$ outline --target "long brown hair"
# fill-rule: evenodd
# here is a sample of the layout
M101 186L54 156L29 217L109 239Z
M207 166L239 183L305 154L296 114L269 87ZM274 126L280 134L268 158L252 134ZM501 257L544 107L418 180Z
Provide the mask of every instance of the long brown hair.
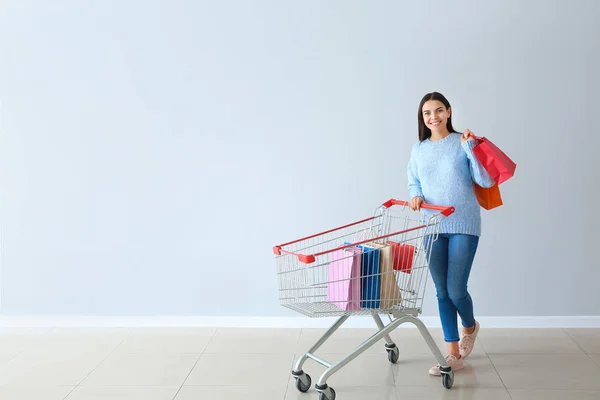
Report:
M437 100L443 103L446 108L449 109L451 108L450 104L446 98L440 93L436 92L432 92L425 95L421 101L419 105L418 114L418 131L419 139L421 142L431 137L431 130L426 126L424 121L422 109L424 105L427 101L433 100ZM452 113L447 121L447 128L450 133L457 132L452 125Z

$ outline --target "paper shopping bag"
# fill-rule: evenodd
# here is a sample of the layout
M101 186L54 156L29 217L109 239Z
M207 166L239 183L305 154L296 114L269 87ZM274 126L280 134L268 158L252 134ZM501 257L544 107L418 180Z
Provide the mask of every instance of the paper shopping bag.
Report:
M400 271L409 274L412 272L413 261L416 251L416 247L413 245L388 241L388 242L392 247L393 269L396 271Z
M509 158L505 153L485 137L473 139L479 142L472 150L474 155L494 180L497 184L501 184L512 177L516 169L516 163Z
M490 210L503 205L503 204L498 184L496 184L490 188L484 188L480 186L473 182L474 188L474 192L478 202L480 206L487 210Z
M401 305L402 299L400 291L393 266L393 250L391 245L386 245L374 242L370 242L365 245L380 249L379 266L380 288L380 308L385 309L389 309L396 305Z
M343 310L356 310L360 308L361 285L361 263L362 253L359 249L353 248L347 248L334 251L331 255L331 262L329 263L327 293L326 300Z
M359 245L355 246L362 251L361 262L361 308L379 308L380 304L380 291L381 289L379 276L380 250L371 246L365 245ZM347 245L352 243L345 242L346 246Z
M380 249L365 245L357 247L362 247L363 252L361 262L361 308L380 308L380 281L379 277Z

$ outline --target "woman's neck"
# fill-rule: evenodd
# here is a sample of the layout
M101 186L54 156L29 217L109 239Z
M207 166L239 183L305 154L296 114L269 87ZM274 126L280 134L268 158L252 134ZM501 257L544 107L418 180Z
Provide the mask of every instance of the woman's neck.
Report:
M430 140L434 141L439 140L441 140L447 137L450 133L446 127L444 130L436 131L432 131Z

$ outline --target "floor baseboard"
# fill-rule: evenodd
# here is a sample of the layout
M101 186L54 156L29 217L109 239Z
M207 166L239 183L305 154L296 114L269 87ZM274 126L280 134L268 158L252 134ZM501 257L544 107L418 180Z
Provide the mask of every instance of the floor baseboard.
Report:
M327 328L336 320L333 318L277 317L219 316L166 316L146 317L134 316L128 317L90 316L0 316L0 327L95 327L233 327L256 328ZM600 328L600 316L491 316L477 318L481 325L487 328ZM349 319L342 327L349 328L372 328L376 325L370 317L358 316ZM438 316L420 316L427 327L434 328L441 327ZM402 324L399 328L414 327L410 324ZM382 316L384 323L390 320L386 316Z

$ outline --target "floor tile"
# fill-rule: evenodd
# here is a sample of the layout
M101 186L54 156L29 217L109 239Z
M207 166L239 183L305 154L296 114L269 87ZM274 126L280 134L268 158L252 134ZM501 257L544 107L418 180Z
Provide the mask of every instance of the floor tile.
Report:
M13 356L33 347L42 340L40 335L27 335L9 334L0 335L0 354L9 355Z
M398 400L406 399L409 400L512 400L507 390L503 388L473 388L453 386L450 390L446 389L440 383L439 387L397 387Z
M201 399L236 400L283 400L285 395L285 388L280 385L276 388L267 386L263 387L259 386L183 386L177 395L174 400L197 400Z
M218 328L214 334L215 337L233 337L238 338L253 337L251 338L260 337L265 337L269 338L274 337L289 337L298 338L301 332L301 329L272 328Z
M582 328L580 329L566 329L564 330L579 346L584 352L591 354L600 354L600 329L596 328Z
M172 400L180 387L140 386L113 386L97 387L79 386L64 400Z
M180 386L184 381L198 359L199 355L177 354L119 354L115 353L109 357L82 382L82 386Z
M183 385L190 386L253 386L262 387L285 388L291 374L293 355L277 354L245 354L233 355L211 354L205 353L201 357Z
M74 386L20 386L22 387L10 386L4 387L0 386L0 399L13 400L63 400L74 388Z
M298 329L150 327L146 328L96 328L0 329L0 399L23 400L37 399L61 400L68 395L67 400L174 400L209 399L295 400L318 398L314 386L325 368L312 360L306 362L303 369L312 376L312 387L306 395L298 392L291 377L294 361L319 339L326 329ZM327 383L334 388L340 400L369 399L397 400L402 399L463 399L510 400L515 400L600 399L600 329L481 329L474 352L466 361L466 368L456 372L454 386L449 390L442 387L441 378L428 376L427 370L437 362L417 328L400 327L391 334L400 351L399 361L394 366L388 362L383 339L331 377ZM369 329L341 328L315 354L332 363L342 359L378 330L375 326ZM446 353L441 329L429 329L439 350Z
M208 336L213 336L217 329L212 327L139 327L137 328L131 328L129 333L133 336L142 336L146 335L153 336L201 336L205 337Z
M22 336L39 335L44 334L49 332L53 328L45 327L0 327L0 337L7 335L18 335Z
M514 389L512 390L508 390L513 400L596 400L600 399L600 391L584 391L576 390L572 391L566 390L532 390Z
M59 354L39 356L33 356L19 355L8 361L0 366L0 386L77 386L94 368L100 364L105 357L103 354L97 355L84 355L72 353L66 353L64 354Z
M102 353L106 356L116 348L123 340L127 336L102 333L102 331L90 330L84 331L80 329L64 329L59 331L52 330L42 334L8 335L0 335L0 352L2 354L7 347L21 355L32 356L54 356L68 353L80 355L85 354L97 354Z
M210 336L195 336L173 335L135 335L125 339L115 351L115 353L122 354L124 353L131 354L202 354L206 348L211 338Z
M123 337L101 336L46 336L31 343L19 353L20 355L31 356L47 356L51 357L69 354L77 355L82 357L85 356L101 355L102 359L106 357L118 347L124 339Z
M509 389L569 389L600 390L600 368L586 355L489 355L491 360L505 385Z
M588 355L599 367L600 365L600 354L590 354Z
M336 393L336 399L345 400L397 400L396 388L392 386L378 387L340 386L336 387L332 386ZM314 400L318 399L318 392L313 388L307 393L301 393L291 386L288 390L285 400Z
M430 355L406 354L404 358L401 357L397 364L394 366L396 386L423 386L442 387L442 381L441 377L431 376L428 372L431 367L437 364L436 359ZM454 373L454 387L463 388L505 388L497 372L487 356L477 355L472 354L469 358L465 360L465 368Z
M488 354L579 354L584 354L579 347L562 329L492 329L480 331L482 333L478 338Z
M10 360L16 356L18 354L15 352L13 353L4 353L0 354L0 365Z
M205 353L228 354L228 355L239 354L295 354L298 341L297 337L287 335L270 337L266 336L214 336L206 348Z
M124 337L131 334L132 328L126 327L56 327L51 329L46 333L50 336L105 336L103 337L112 336Z

